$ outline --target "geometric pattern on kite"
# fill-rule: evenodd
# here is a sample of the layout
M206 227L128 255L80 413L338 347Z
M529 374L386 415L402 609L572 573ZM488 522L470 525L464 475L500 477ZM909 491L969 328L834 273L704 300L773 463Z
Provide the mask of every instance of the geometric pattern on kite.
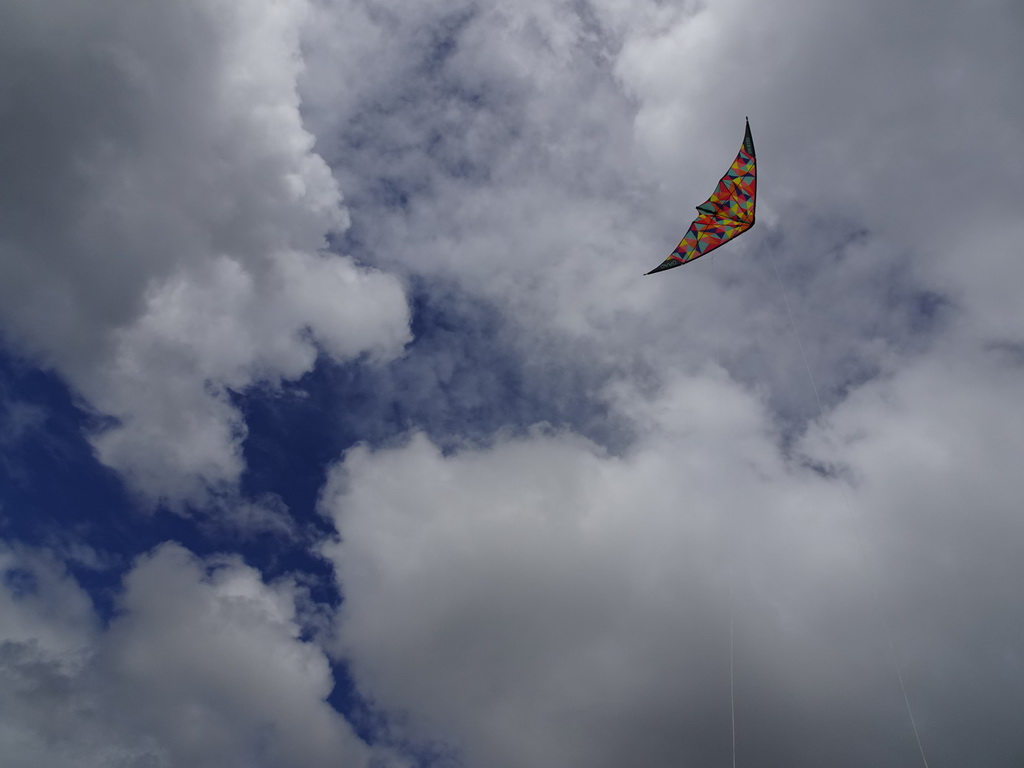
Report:
M698 215L674 251L657 267L646 274L652 274L676 267L694 260L712 251L751 228L755 221L756 195L756 157L749 125L747 121L743 142L737 156L709 199L697 207Z

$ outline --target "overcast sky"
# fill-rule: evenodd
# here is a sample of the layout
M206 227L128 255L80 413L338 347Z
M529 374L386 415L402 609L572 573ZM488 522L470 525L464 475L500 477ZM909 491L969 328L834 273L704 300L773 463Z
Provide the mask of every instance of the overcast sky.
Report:
M591 768L710 766L1019 768L1024 762L1024 224L1019 191L1024 180L1024 6L1018 1L516 0L8 0L0 14L0 752L10 767ZM738 150L748 116L758 154L758 219L751 232L684 268L644 278L672 249Z

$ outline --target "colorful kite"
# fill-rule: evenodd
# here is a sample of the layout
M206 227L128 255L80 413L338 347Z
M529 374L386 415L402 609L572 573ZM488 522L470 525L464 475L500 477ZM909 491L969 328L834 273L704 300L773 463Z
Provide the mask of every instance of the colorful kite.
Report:
M756 186L756 159L750 129L747 123L742 146L730 168L719 182L716 190L708 200L697 207L699 214L672 254L656 268L645 274L652 274L676 267L703 256L751 228L755 220Z

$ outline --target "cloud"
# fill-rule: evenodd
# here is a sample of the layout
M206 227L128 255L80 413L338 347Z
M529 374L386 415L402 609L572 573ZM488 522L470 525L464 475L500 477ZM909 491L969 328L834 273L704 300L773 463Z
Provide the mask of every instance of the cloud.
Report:
M150 497L203 503L238 479L246 426L230 398L304 375L319 352L360 366L333 402L359 441L332 474L322 502L341 538L327 547L344 597L330 652L350 666L360 696L387 719L380 738L414 761L490 766L707 764L729 758L729 662L734 662L739 758L784 765L911 765L918 757L880 615L885 616L926 749L961 763L1017 766L1022 747L1011 714L1020 710L1019 477L1022 338L1020 220L1012 194L1021 172L1020 12L1013 0L988 0L982 8L875 1L838 7L794 0L770 6L735 0L668 7L659 2L449 3L396 0L221 4L197 1L156 10L114 3L66 8L46 25L36 4L17 3L0 45L5 99L20 106L5 129L1 309L7 334L63 372L95 410L117 421L94 439L99 455ZM279 722L267 759L298 749L314 765L346 729L325 707L325 657L298 639L292 587L266 584L236 561L196 561L172 546L141 561L127 582L126 613L107 630L93 627L71 584L47 591L61 618L41 624L42 606L28 600L16 643L51 632L53 648L77 648L112 681L99 687L72 671L58 676L104 714L101 741L159 761L243 761ZM716 255L665 275L642 278L672 247L736 149L749 114L760 159L758 227ZM252 691L277 686L299 701L313 735ZM400 281L356 262L403 276L425 341L395 362L409 331ZM193 742L184 725L190 712L212 711L224 734ZM28 748L42 750L43 707L18 720ZM272 530L281 516L271 500L238 513ZM153 649L166 658L168 672L132 662ZM11 667L35 682L44 674L18 656ZM323 253L325 232L354 260ZM13 575L8 590L27 596L31 580ZM160 701L122 702L151 687ZM55 727L82 732L75 712ZM205 658L186 629L214 650ZM362 356L385 363L364 373Z
M626 389L615 394L642 436L624 456L613 456L569 433L540 431L483 449L442 453L420 435L403 447L377 451L354 448L336 471L323 501L342 538L329 548L343 594L335 653L347 659L362 693L394 719L405 739L446 739L468 765L616 765L638 760L651 765L702 764L729 756L729 617L735 622L738 737L740 753L768 755L773 763L809 764L815 753L838 765L896 765L915 760L914 741L887 645L892 636L926 746L935 754L972 754L984 749L996 726L958 732L962 692L998 691L992 699L969 693L978 721L1010 725L1006 713L1020 679L1017 645L1021 620L1013 587L1023 575L1013 550L1021 534L1017 501L1023 491L1010 465L1022 426L1001 416L1008 397L1021 385L1021 374L979 357L954 366L933 357L860 391L787 455L765 405L719 372L684 378L652 400ZM978 392L951 422L946 416L967 391ZM990 751L1014 748L1005 734Z
M421 436L402 448L379 451L350 450L324 501L335 518L342 541L330 549L343 595L337 651L349 660L361 692L407 727L406 738L443 738L460 750L466 765L620 764L638 758L651 765L672 765L715 755L715 741L727 746L728 627L730 547L734 547L746 601L759 589L757 539L766 539L795 560L779 581L792 590L831 553L840 553L839 579L857 564L839 529L817 517L818 509L835 503L838 493L810 471L791 471L781 460L759 404L722 376L686 381L655 402L633 401L632 409L646 436L636 450L617 458L569 433L543 433L445 456ZM819 603L785 601L783 607L801 618ZM795 539L787 546L771 528L779 526Z
M265 585L258 573L235 558L198 559L176 544L166 544L139 560L126 578L117 616L106 629L98 626L87 596L52 558L28 549L5 550L0 674L3 678L4 725L0 732L6 760L12 765L228 766L232 765L365 766L370 753L347 724L324 700L334 685L327 659L317 646L302 640L297 587L289 579Z
M408 314L401 285L392 277L356 267L349 258L325 253L325 237L348 226L339 190L302 121L296 82L302 67L299 39L308 5L298 0L274 4L207 0L145 8L115 0L83 7L58 0L44 4L16 2L4 27L4 131L0 161L6 183L0 206L3 300L0 304L7 338L60 372L109 425L94 436L99 456L148 499L201 503L209 490L230 489L242 470L240 444L246 429L228 394L259 382L275 383L310 371L320 351L338 361L367 354L381 361L397 355L408 338Z

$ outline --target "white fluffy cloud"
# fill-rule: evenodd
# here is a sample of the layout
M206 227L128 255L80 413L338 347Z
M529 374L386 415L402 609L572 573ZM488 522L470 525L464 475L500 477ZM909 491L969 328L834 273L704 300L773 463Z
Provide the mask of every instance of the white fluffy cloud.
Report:
M350 660L362 692L409 727L408 737L447 739L469 766L695 764L728 759L729 614L735 614L739 744L742 754L772 755L771 762L801 764L817 749L834 765L893 764L915 760L913 739L878 612L886 616L926 744L937 754L967 755L982 748L982 734L956 732L963 694L979 719L1009 724L1005 710L1020 682L1018 635L1024 619L1013 593L1024 574L1014 551L1023 533L1018 504L1024 490L1013 467L1023 425L1001 411L1024 377L983 356L958 365L930 358L862 391L786 456L763 403L720 374L681 379L652 401L629 389L616 394L643 436L627 455L615 457L570 434L543 432L445 456L420 435L399 449L349 451L324 499L342 537L330 550L344 595L336 651ZM950 393L974 389L980 395L955 415L949 414ZM964 691L997 691L990 701Z
M330 548L345 598L340 617L338 652L350 659L361 690L386 711L405 717L412 738L447 738L470 766L615 765L641 760L649 765L675 765L702 754L710 760L727 721L727 658L730 564L738 572L745 604L753 592L773 593L771 586L793 589L806 577L843 581L857 566L840 521L822 519L821 510L835 505L839 494L807 469L788 467L779 454L760 404L723 376L711 374L707 379L682 379L672 392L649 403L632 391L618 393L645 437L635 451L617 458L570 434L544 432L445 457L421 435L404 447L372 453L360 448L349 452L326 495L325 506L335 516L342 542ZM794 561L774 586L766 585L757 565L768 555L754 544L765 541ZM823 598L803 590L804 604L783 597L780 609L805 618Z
M3 717L0 740L7 765L98 766L367 766L369 752L341 716L324 701L334 684L327 659L317 646L300 639L296 586L288 581L265 585L257 572L233 558L199 560L178 545L169 544L140 559L128 575L116 618L104 629L97 624L88 598L53 559L27 549L3 551L4 588L0 592L0 665Z
M326 235L348 226L339 190L302 122L296 80L302 69L300 35L308 6L301 0L277 3L204 0L147 6L111 0L88 6L56 0L46 3L16 2L6 11L3 29L3 172L6 187L0 206L0 282L3 286L2 316L7 337L64 374L97 412L117 421L95 437L99 455L151 499L201 501L209 488L230 487L241 471L240 442L246 428L226 395L256 382L295 378L311 369L319 349L339 361L367 352L380 360L396 355L410 336L403 290L392 277L358 268L348 258L322 253Z

